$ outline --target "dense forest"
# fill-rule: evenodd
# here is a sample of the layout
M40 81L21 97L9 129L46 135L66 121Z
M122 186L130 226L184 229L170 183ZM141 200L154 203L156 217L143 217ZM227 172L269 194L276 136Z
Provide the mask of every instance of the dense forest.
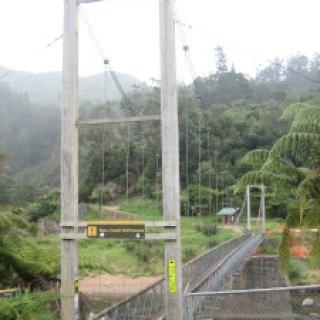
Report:
M292 243L290 228L298 226L317 227L320 223L319 209L320 143L320 54L315 54L312 60L300 54L291 57L286 62L276 59L252 78L236 71L236 66L229 64L222 47L217 47L212 62L215 73L195 79L192 84L178 84L181 202L181 214L185 216L194 215L212 216L224 206L242 207L244 191L246 184L265 184L267 188L267 217L286 219L279 250L281 271L290 272L290 247ZM15 82L4 79L0 83L0 289L21 284L46 290L59 278L59 264L58 239L37 238L37 222L41 218L60 221L60 108L55 99L57 92L46 92L47 88L21 93L21 82L15 87ZM79 126L80 181L79 202L95 204L114 204L118 199L127 198L157 201L157 212L161 212L161 149L160 122L154 121L132 124L91 126ZM101 84L92 86L101 91L98 100L82 92L80 104L80 119L127 116L154 115L160 114L160 89L157 85L149 86L129 77L126 82L131 84L131 90L127 92L128 100L111 99L103 92L105 77L99 77ZM35 300L55 301L54 295L41 298L36 295L25 295L24 299L46 318L46 307ZM16 306L4 305L0 313L14 319L16 312L23 315L25 302L21 301ZM318 232L311 251L311 265L318 266L320 262L320 240ZM142 261L150 263L152 258L146 255L146 250L160 250L158 246L137 248L130 244ZM184 256L190 258L196 255L196 249L191 256L190 249ZM258 200L253 198L253 206L258 206ZM85 263L80 268L92 268ZM100 262L93 262L94 269Z
M178 91L180 154L181 200L182 216L195 211L202 214L214 213L224 206L242 206L243 190L246 183L265 183L268 188L268 216L287 218L289 227L301 223L305 215L309 224L319 224L317 197L319 193L319 152L320 54L315 54L312 60L303 55L295 55L285 62L276 59L268 66L258 72L254 79L236 71L235 65L229 66L222 47L217 47L212 61L216 71L208 76L196 79L192 85L180 84ZM31 224L44 216L59 221L60 111L58 106L50 103L44 105L11 87L4 80L0 82L0 205L15 208L16 213L23 212ZM127 125L103 125L99 127L80 127L80 201L87 203L112 203L120 197L133 196L161 200L161 150L159 122L147 122ZM160 87L137 83L128 94L130 104L117 100L93 101L83 98L80 105L80 118L114 117L123 115L160 114Z
M243 74L237 72L233 64L230 68L222 47L217 47L215 52L216 72L206 77L196 79L195 83L198 89L197 95L193 85L179 85L180 170L181 178L182 199L191 205L218 208L225 204L240 206L241 198L233 195L233 187L244 173L253 166L240 160L247 152L257 149L269 149L281 137L289 131L293 118L283 116L283 112L292 104L303 103L317 105L319 98L318 94L320 75L320 56L316 53L312 60L303 55L292 56L286 63L277 59L264 69L259 71L254 79L250 79ZM26 94L18 93L2 81L0 85L1 94L0 109L1 150L7 153L7 165L0 184L1 192L1 202L21 206L33 201L40 195L44 187L59 187L59 168L60 112L58 106L43 106L30 100ZM80 201L97 201L102 193L104 201L109 201L127 193L131 195L144 193L150 197L154 197L161 183L161 164L160 127L158 123L145 123L141 124L101 126L97 128L80 128L80 176L81 180ZM94 118L102 116L109 116L149 114L160 114L160 89L156 86L137 85L128 95L130 102L130 108L118 101L105 100L95 105L87 100L82 100L80 111L82 118ZM270 212L285 216L285 211L274 206Z

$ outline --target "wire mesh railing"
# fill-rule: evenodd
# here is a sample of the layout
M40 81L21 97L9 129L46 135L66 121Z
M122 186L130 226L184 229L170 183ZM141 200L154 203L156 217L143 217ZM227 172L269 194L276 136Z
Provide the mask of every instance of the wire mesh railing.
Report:
M232 239L227 242L220 245L208 251L204 254L190 261L183 266L183 290L185 290L187 284L189 284L189 288L191 289L199 282L201 278L206 276L208 273L212 273L212 269L222 258L226 256L245 241L249 239L251 235L250 233L246 233L236 238Z
M233 290L213 292L209 292L193 293L189 294L187 298L192 300L206 297L206 303L193 319L228 320L234 320L239 319L244 320L248 319L263 320L271 319L275 320L282 319L291 320L320 319L320 285L312 285L310 286L288 287L279 287L259 289L239 290Z
M263 239L262 234L259 234L249 238L244 238L240 245L236 246L233 248L228 247L230 249L222 259L212 267L210 271L206 275L201 277L200 281L194 286L186 287L185 292L185 308L184 312L185 316L185 319L192 320L202 307L207 303L208 297L204 295L197 295L190 299L190 292L197 292L210 291L219 289L223 282L227 274L253 251L256 247L260 245Z
M101 319L102 320L106 319L111 320L122 320L145 319L149 319L153 315L164 309L164 298L165 282L163 277L154 283L125 300L118 303L109 308L98 313L92 316L91 320Z
M121 302L116 304L109 308L98 313L91 317L92 320L100 319L117 320L151 319L157 314L164 319L164 309L165 279L161 278L153 284L149 286L127 299ZM213 265L217 265L221 259L222 259L231 252L236 251L242 244L250 239L251 234L247 233L237 238L231 240L214 248L202 255L190 261L183 266L184 289L188 283L189 288L198 284L212 272Z

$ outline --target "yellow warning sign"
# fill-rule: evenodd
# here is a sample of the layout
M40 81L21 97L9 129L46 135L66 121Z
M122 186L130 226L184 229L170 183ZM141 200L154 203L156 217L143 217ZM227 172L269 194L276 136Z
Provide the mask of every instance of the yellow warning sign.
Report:
M88 228L87 233L88 237L96 237L97 235L97 226L88 226Z
M169 260L169 289L170 293L176 293L176 265L175 260Z

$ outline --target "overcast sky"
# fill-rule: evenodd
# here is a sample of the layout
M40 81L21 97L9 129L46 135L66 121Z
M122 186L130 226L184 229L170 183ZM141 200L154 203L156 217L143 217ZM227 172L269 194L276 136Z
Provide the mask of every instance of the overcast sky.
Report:
M277 57L286 58L299 52L312 57L312 53L319 52L320 0L176 0L179 10L180 19L194 28L186 28L185 32L195 70L198 76L205 75L215 70L214 48L219 44L224 47L229 64L234 63L236 70L253 76L255 70L269 64L265 60L258 58L259 55L270 59ZM106 0L101 2L81 5L115 71L125 72L146 81L152 78L159 78L158 0ZM63 11L63 0L0 0L1 5L0 16L0 65L13 69L36 72L57 71L62 70L62 40L58 41L49 47L46 46L62 33ZM88 75L102 72L104 67L101 58L88 34L80 16L80 75ZM189 81L189 72L185 64L179 33L177 36L178 80Z

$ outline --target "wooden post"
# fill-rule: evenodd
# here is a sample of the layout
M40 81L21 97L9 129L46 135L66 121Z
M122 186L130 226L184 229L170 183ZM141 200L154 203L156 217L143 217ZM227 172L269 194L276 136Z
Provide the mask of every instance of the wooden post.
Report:
M250 230L251 230L251 209L250 192L250 185L247 185L246 189L247 205L247 229Z
M264 236L266 233L266 219L265 202L265 186L263 185L261 185L261 202L262 218L262 232Z
M61 113L61 221L62 225L66 222L70 223L71 227L61 227L64 233L74 233L78 230L74 227L78 224L78 130L76 124L78 120L78 0L64 0L64 23L63 46L63 97ZM77 319L78 313L78 309L77 292L75 292L76 281L78 276L78 243L72 236L71 239L61 239L61 320L70 320Z
M166 310L166 319L171 320L183 320L182 301L182 279L181 244L180 217L180 201L179 162L179 145L178 116L176 78L175 41L175 27L173 9L173 0L160 0L160 37L161 59L161 118L162 140L162 172L163 200L164 216L165 220L172 220L177 222L176 233L177 237L175 241L165 241L165 264L166 286L165 302Z

